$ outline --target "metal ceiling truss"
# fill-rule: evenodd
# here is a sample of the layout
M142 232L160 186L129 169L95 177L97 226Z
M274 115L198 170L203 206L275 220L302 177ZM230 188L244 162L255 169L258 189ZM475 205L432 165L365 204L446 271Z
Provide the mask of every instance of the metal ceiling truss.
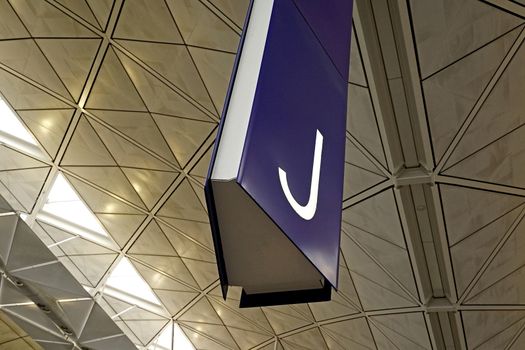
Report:
M460 310L503 310L502 305L462 305L465 299L492 259L488 260L462 295L457 295L448 242L438 184L451 184L516 195L525 195L522 189L441 175L443 167L494 86L525 39L525 31L521 32L487 86L440 161L436 164L433 156L419 69L418 58L414 44L414 31L408 2L403 0L356 0L356 15L354 19L357 35L360 41L365 69L369 75L369 82L381 134L385 141L385 151L389 167L392 171L389 181L369 189L364 193L344 203L350 205L392 186L394 191L416 280L422 301L420 309L424 311L432 346L437 349L467 349ZM525 6L506 0L487 0L488 3L514 14L525 15ZM524 215L523 210L507 233L507 238ZM508 310L521 309L519 305L507 306ZM508 346L512 345L521 332L517 333ZM492 257L499 251L496 247ZM503 238L499 247L505 243Z
M0 209L0 217L2 240L0 247L0 309L4 312L20 326L44 349L84 350L89 349L135 349L135 346L83 287L67 270L20 216L10 208L0 195L0 202L4 203Z

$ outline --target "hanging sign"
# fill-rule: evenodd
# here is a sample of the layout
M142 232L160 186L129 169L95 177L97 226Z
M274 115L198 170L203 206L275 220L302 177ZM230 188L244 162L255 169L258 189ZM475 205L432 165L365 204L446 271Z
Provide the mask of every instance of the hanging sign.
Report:
M222 286L224 295L229 285L242 287L241 307L297 303L329 300L332 286L337 287L341 214L344 168L344 160L352 0L254 0L247 19L206 183L206 195Z

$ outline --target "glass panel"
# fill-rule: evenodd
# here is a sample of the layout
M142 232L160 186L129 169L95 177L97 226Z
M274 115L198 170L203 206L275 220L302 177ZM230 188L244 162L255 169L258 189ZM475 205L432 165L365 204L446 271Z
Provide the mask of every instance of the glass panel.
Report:
M157 305L161 305L158 299L149 286L138 273L129 260L124 257L120 261L110 275L106 283L106 287L110 287L109 294L111 294L111 288L124 293L119 293L118 297L131 304L135 304L135 299L146 301Z
M51 220L51 218L44 216L43 221L56 225L71 231L69 226L65 228L61 221L64 221L74 226L79 226L90 231L107 237L108 235L93 213L82 201L62 174L60 172L57 176L48 196L47 202L41 211L61 220ZM91 238L80 230L75 232L87 238Z

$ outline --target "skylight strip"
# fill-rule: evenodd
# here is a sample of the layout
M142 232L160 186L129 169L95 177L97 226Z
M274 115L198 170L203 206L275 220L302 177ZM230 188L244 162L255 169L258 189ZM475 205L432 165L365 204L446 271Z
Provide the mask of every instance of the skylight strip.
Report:
M44 154L34 136L30 133L22 122L8 104L0 97L0 142L20 150L24 152L41 158Z
M122 257L110 274L103 289L103 293L110 295L125 302L155 313L161 315L166 315L166 311L158 298L151 288L138 272L127 257Z
M105 229L91 210L82 200L66 179L62 173L58 173L49 192L46 202L37 216L37 219L44 222L73 234L110 248L116 249L116 245L111 239Z

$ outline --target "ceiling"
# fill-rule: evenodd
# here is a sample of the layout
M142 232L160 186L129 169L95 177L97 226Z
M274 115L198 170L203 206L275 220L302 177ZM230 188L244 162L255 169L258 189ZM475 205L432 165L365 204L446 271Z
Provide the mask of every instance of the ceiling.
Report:
M226 301L222 300L203 194L203 183L248 3L242 0L0 0L0 93L39 144L33 148L6 142L0 146L0 192L15 209L27 214L26 221L138 347L158 349L158 338L173 321L197 349L520 349L525 347L525 255L521 252L525 242L525 134L525 46L525 1L512 0L356 0L352 44L339 287L331 302L247 309L240 309L235 289ZM45 215L54 183L62 174L108 235L86 234L72 222L65 226ZM160 306L111 292L111 276L122 261L129 261L155 294ZM30 339L7 320L0 333L0 350Z

